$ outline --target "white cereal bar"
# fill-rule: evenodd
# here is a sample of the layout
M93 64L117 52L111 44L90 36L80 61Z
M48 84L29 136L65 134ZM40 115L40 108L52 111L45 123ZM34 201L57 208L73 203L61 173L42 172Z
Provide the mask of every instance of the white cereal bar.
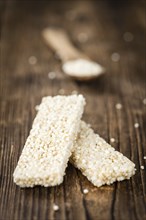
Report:
M115 181L121 181L125 179L129 179L131 176L135 174L135 164L122 154L122 153L118 152L101 138L98 134L95 134L93 130L85 122L81 121L81 127L76 141L74 145L73 153L70 160L73 165L82 171L82 172L94 185L99 187L105 184L111 184Z
M84 97L81 95L73 95L69 96L43 97L42 102L38 108L38 112L32 126L32 128L26 142L16 168L13 175L15 183L22 187L32 187L36 185L49 186L53 186L62 183L64 174L65 174L65 169L73 148L73 142L79 130L80 123L79 123L84 109L85 101Z

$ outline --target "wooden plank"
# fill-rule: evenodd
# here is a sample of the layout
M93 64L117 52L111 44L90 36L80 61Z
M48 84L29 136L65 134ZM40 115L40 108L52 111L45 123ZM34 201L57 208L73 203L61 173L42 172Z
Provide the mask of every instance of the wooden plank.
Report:
M145 85L145 54L144 31L145 24L143 21L145 11L142 3L133 2L120 5L105 1L61 1L61 4L52 1L46 2L47 1L27 2L12 1L6 4L0 4L1 16L1 72L0 97L1 101L0 118L0 211L0 220L35 220L39 219L44 220L65 220L83 219L102 220L112 219L119 220L140 220L146 218L145 199L146 187L145 189L146 176L145 171L140 169L140 165L145 165L145 161L142 157L146 156L145 122L146 110L143 100L146 96ZM81 173L71 165L68 166L63 184L50 188L36 187L32 189L21 189L14 184L12 175L35 116L35 107L44 95L56 95L60 93L67 95L71 94L74 90L86 96L87 104L83 118L104 138L116 148L129 158L136 163L137 173L131 180L99 188L94 187ZM107 74L92 82L84 83L73 81L65 76L60 69L61 63L44 43L41 36L41 30L45 27L51 25L64 27L68 32L75 45L96 61L100 63L107 68ZM124 32L131 32L134 37L132 42L126 42L123 37ZM116 62L111 61L111 56L114 51L120 54L120 60ZM85 33L88 37L87 41L83 42L78 41L80 33ZM48 78L48 74L51 70L56 72L56 78L52 80ZM38 59L35 65L30 64L30 56L34 56ZM59 211L53 212L53 203L59 205ZM117 103L121 103L123 107L121 110L117 110L115 106ZM82 194L85 187L89 190L89 194ZM139 128L133 127L136 122L140 124ZM111 143L111 138L115 138L115 142Z

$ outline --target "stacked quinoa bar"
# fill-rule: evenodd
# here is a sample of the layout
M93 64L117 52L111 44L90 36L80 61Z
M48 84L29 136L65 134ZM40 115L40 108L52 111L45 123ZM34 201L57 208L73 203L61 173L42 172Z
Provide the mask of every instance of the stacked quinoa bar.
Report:
M131 176L135 174L135 164L119 152L118 152L101 138L98 134L95 134L93 130L85 122L81 120L85 104L85 98L81 95L72 95L70 96L66 96L44 97L38 109L38 112L32 126L32 128L24 146L23 150L13 175L15 183L21 187L32 187L36 185L41 185L46 187L58 185L62 183L66 168L69 160L76 167L97 187L130 178Z

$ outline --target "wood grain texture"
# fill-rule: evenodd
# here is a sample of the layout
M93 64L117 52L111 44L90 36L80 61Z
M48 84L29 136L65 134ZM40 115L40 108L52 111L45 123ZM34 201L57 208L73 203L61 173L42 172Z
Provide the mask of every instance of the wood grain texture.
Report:
M145 51L145 24L144 20L145 16L145 5L144 1L132 1L128 3L123 2L119 5L114 1L65 1L0 1L0 24L1 28L0 47L1 51L0 80L0 198L0 220L83 220L87 219L96 220L139 220L146 219L145 201L146 189L146 171L140 169L141 164L145 166L145 161L143 158L146 154L146 105L143 104L143 100L146 96L145 60L146 56ZM100 134L104 139L110 143L110 138L115 138L115 143L111 143L114 147L133 161L136 165L137 171L135 176L131 180L97 188L92 185L79 171L69 164L63 184L59 186L50 188L36 187L32 189L21 189L14 184L12 176L14 170L35 116L35 106L40 103L42 96L59 94L61 88L65 94L69 95L75 90L86 97L87 103L84 116L84 120L91 124L95 131ZM44 28L50 26L58 26L63 28L68 31L70 37L76 46L94 60L106 67L108 73L89 83L83 83L71 80L64 75L61 70L61 62L52 51L47 48L42 39L41 32ZM133 41L129 42L124 41L123 36L124 32L131 32L134 37ZM80 33L87 33L88 37L87 42L80 43L78 39ZM111 55L115 52L120 53L120 60L116 62L111 61ZM28 61L30 56L34 56L38 59L36 65L31 65ZM48 74L51 70L56 72L56 78L52 80L48 79ZM58 212L54 212L52 207L54 203L59 205L60 208ZM116 103L121 103L123 107L120 111L115 108ZM88 188L89 192L86 196L82 193L84 188ZM140 124L139 128L134 127L135 122Z

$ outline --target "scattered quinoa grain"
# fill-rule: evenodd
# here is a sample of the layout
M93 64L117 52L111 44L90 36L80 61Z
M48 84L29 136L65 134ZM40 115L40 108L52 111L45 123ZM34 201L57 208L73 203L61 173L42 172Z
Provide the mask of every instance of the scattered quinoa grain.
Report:
M146 159L146 156L144 156L144 159Z
M83 193L86 194L88 194L89 190L87 189L83 189Z
M144 166L140 166L141 169L144 170Z
M36 111L40 110L39 109L39 105L36 105L35 108Z
M84 43L88 41L88 35L85 33L79 33L78 37L77 37L79 42L82 43Z
M64 89L61 89L57 92L61 95L64 95L65 94L65 90Z
M53 208L54 211L58 211L59 210L59 206L55 204L54 203Z
M56 73L54 72L49 72L48 74L48 78L51 79L55 79L56 77Z
M143 104L146 105L146 98L144 99L143 100Z
M125 32L123 36L124 40L127 42L131 42L134 38L133 34L130 32Z
M76 94L77 96L78 92L79 91L74 90L74 92L73 90L71 94L74 95Z
M118 110L122 109L122 104L118 103L117 103L115 107L116 107L117 111Z
M112 138L109 140L113 143L116 141L114 140L116 139Z
M136 128L140 127L139 126L139 123L135 123L134 126Z
M34 56L30 56L28 60L29 64L34 65L37 63L37 58Z
M112 53L111 58L112 61L114 62L118 62L120 59L120 54L118 53Z

